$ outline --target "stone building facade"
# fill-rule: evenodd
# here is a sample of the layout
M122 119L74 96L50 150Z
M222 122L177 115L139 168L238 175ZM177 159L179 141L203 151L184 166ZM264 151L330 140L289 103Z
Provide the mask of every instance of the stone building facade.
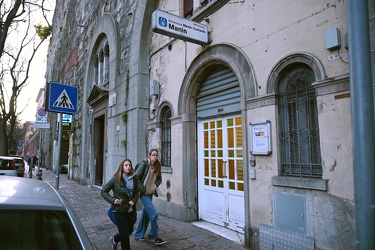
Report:
M54 27L49 49L47 72L46 76L47 82L54 81L78 87L78 112L73 116L72 127L69 137L64 140L69 142L69 154L71 165L71 177L78 180L84 184L95 184L100 185L111 176L123 157L129 157L135 161L146 157L145 129L148 115L148 95L139 98L139 89L144 90L149 87L146 83L139 87L135 82L140 82L142 78L147 77L148 63L146 59L140 60L134 56L138 53L139 43L148 43L139 37L132 38L138 34L132 30L148 29L140 26L146 4L135 1L109 1L105 3L88 1L57 1L53 22ZM50 114L52 136L46 137L44 145L54 145L54 156L56 152L56 146L58 122L58 114ZM56 157L52 157L50 163L56 167ZM138 8L139 13L134 9ZM108 165L110 170L106 170Z
M200 1L149 1L143 0L84 1L57 1L53 23L54 27L48 54L46 81L55 81L79 87L78 112L73 117L70 139L71 177L83 184L102 186L112 175L122 158L131 158L134 164L145 158L149 149L158 148L162 164L163 182L159 188L159 197L154 200L160 213L184 221L205 220L244 234L244 245L253 249L263 248L270 244L291 244L306 249L353 249L355 245L354 188L353 178L348 51L346 45L347 21L345 1L234 1L222 0ZM209 43L202 45L152 31L152 15L156 9L207 26ZM57 114L48 114L52 127L49 133L54 135L57 130ZM56 138L45 136L45 145L51 145Z

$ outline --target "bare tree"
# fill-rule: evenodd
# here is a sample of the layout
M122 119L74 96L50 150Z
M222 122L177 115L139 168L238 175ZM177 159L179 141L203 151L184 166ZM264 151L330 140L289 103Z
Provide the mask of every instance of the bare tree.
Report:
M4 155L8 154L9 148L13 148L15 127L17 123L17 117L23 112L17 108L17 100L22 90L28 83L30 67L36 53L42 44L47 38L51 34L52 28L46 17L46 11L48 11L44 6L46 0L18 0L14 1L8 0L0 0L0 58L1 62L0 77L0 155ZM32 24L32 17L39 13L41 13L48 25ZM17 40L10 40L12 38Z

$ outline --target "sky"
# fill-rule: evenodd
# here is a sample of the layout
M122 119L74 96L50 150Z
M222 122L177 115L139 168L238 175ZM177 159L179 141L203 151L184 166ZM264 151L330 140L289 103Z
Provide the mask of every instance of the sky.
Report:
M28 85L24 87L21 91L18 101L17 111L24 109L22 113L18 118L23 122L29 121L36 122L37 102L37 98L40 88L45 88L46 81L45 76L46 70L47 54L49 42L50 38L47 38L38 50L31 64L29 75ZM55 1L53 0L47 0L46 3L49 9L51 9L48 15L49 20L52 25L52 20ZM40 15L40 13L35 15L33 23L41 23L42 25L46 25L46 23ZM40 41L38 37L36 41Z
M44 88L46 81L45 77L46 69L46 65L48 45L48 41L45 41L42 46L37 53L32 63L30 70L30 74L28 86L27 86L22 90L18 100L19 102L18 107L21 111L21 109L25 108L19 118L24 122L29 121L36 122L37 102L37 96L39 92L40 88Z

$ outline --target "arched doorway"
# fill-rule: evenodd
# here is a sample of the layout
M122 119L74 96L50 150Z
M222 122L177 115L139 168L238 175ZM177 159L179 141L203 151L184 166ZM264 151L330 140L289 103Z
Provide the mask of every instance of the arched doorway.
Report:
M194 219L199 219L200 208L198 204L200 199L200 187L198 173L200 169L199 162L202 161L198 155L198 147L197 138L200 122L211 121L209 119L222 118L225 113L224 118L230 118L241 117L242 137L242 142L247 141L248 119L246 116L246 101L257 95L257 87L256 78L250 61L241 49L232 44L216 44L206 48L191 63L184 77L179 95L178 110L177 115L182 118L183 135L182 150L184 153L182 156L183 184L184 194L184 203L187 209L184 215ZM218 113L211 117L198 117L197 106L197 98L201 90L202 84L214 69L220 65L225 66L237 77L240 95L239 109L230 113L221 112L221 109L215 109ZM244 189L243 194L244 214L242 220L245 220L245 229L241 232L245 234L245 241L249 246L249 234L245 233L249 231L250 223L249 208L249 191L248 187L249 183L248 176L249 176L247 164L248 160L248 153L243 153L244 173ZM249 152L249 145L243 143L242 148L243 152Z
M197 145L198 153L198 196L199 218L239 232L243 232L245 223L244 200L244 174L242 132L242 120L240 110L240 106L241 94L238 80L234 72L227 67L222 65L218 65L212 69L202 83L197 98L197 135L198 141Z

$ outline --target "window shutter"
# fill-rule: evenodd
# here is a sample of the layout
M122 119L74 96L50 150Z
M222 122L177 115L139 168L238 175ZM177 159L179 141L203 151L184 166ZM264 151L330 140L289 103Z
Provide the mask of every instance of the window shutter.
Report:
M184 12L182 13L184 13L184 17L188 17L192 16L193 12L193 0L184 0L184 10L183 8Z
M197 116L200 118L220 115L238 112L242 109L240 107L241 93L239 84L238 79L232 70L225 66L216 66L205 79L202 83L197 99Z

